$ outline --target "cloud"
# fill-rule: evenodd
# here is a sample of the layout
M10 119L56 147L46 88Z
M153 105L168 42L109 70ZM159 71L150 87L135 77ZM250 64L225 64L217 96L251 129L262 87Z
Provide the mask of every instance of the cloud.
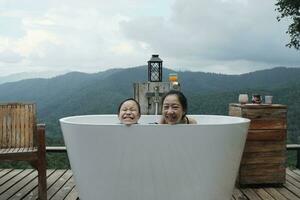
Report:
M250 62L264 63L267 65L275 65L282 64L299 66L300 59L299 52L284 47L288 40L288 36L285 34L286 24L277 23L274 1L247 0L222 0L203 1L185 0L177 0L173 6L172 15L169 20L160 18L138 18L125 22L121 24L122 30L128 38L137 40L147 43L153 49L157 49L169 58L183 59L190 63L189 59L198 59L199 64L205 60L228 63L242 60ZM203 67L199 65L199 68Z
M18 63L22 61L23 57L19 54L15 52L8 50L0 52L0 62L7 63L5 64L10 63Z
M22 1L12 0L9 2L0 2L0 23L7 28L0 31L0 52L12 52L19 56L19 60L15 58L15 62L10 62L10 67L6 69L7 73L13 69L18 72L24 69L63 69L86 71L98 71L116 67L128 67L145 64L153 53L159 54L164 61L164 66L179 69L210 71L226 73L241 73L259 69L282 65L299 67L300 60L299 51L284 47L289 39L285 32L287 28L288 22L276 22L275 0L205 0L201 1L193 0L154 0L150 2L145 0L112 0L108 2L103 0L68 0L62 1L56 0L46 1L39 3L34 0ZM1 68L7 66L2 58ZM6 56L6 60L14 60L12 56Z

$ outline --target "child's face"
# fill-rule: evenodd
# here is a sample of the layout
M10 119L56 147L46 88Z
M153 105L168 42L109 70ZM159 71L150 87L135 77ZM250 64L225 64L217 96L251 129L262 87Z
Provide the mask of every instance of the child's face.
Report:
M133 124L137 123L140 117L140 115L138 107L136 103L137 102L131 101L133 100L129 100L125 102L121 105L120 112L118 116L121 123L126 124Z

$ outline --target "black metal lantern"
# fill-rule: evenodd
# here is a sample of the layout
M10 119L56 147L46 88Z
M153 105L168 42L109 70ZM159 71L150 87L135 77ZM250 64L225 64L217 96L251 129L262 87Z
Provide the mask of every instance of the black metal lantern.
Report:
M163 62L159 57L159 55L152 55L151 59L148 62L148 81L153 82L162 82L162 62Z

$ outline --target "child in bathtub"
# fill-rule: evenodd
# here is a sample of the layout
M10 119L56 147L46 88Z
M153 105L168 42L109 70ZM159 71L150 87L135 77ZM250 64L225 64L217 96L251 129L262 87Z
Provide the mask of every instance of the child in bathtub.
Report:
M141 115L140 110L140 106L138 102L134 99L132 98L128 98L121 102L118 109L118 117L121 123L126 125L137 124L139 119Z
M179 124L197 124L196 120L190 117L186 116L187 112L187 100L185 96L184 96L182 92L175 90L171 90L167 94L166 93L162 99L162 117L160 123L161 124L172 124L170 125Z

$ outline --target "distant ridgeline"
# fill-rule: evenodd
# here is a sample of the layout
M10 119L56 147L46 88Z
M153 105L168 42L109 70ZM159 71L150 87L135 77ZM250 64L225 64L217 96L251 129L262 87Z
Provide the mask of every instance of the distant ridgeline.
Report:
M42 122L46 123L47 127L48 146L50 143L57 145L63 143L59 126L58 119L65 116L88 114L107 114L116 113L119 102L125 98L133 96L133 82L143 82L147 80L147 66L142 66L138 67L125 69L115 69L92 74L73 72L50 79L31 79L10 83L4 83L0 85L0 102L13 101L25 101L36 102L38 107L38 119ZM239 75L225 75L212 73L194 72L177 72L182 86L182 90L188 98L189 108L189 113L194 114L217 114L228 115L228 104L232 102L237 102L238 93L247 93L250 95L254 93L274 95L274 103L279 103L288 105L288 138L289 142L297 142L297 138L300 134L300 108L299 104L300 100L300 69L296 68L289 68L279 67L273 69L260 71ZM165 68L162 75L166 81L169 73L176 72Z

